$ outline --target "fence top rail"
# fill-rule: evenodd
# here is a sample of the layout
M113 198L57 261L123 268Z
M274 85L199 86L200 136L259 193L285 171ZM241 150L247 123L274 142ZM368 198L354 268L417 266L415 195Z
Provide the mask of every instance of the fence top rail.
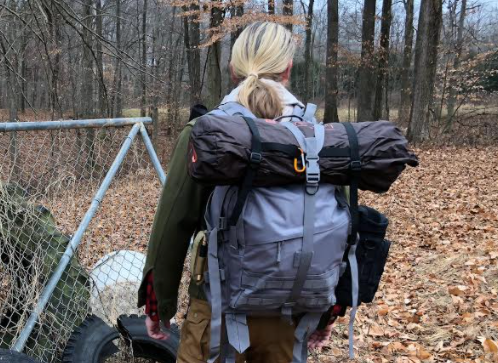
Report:
M18 122L10 122L0 123L0 132L24 131L47 130L70 129L91 128L116 127L129 126L138 123L148 124L152 123L152 119L149 117L135 117L133 118L94 119L72 120L50 121Z

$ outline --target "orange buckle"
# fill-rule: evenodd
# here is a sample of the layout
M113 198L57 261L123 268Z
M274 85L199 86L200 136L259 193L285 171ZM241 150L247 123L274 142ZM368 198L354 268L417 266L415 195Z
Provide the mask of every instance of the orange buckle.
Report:
M301 159L302 167L300 168L298 168L298 158L295 158L294 161L294 168L297 173L303 173L306 169L305 161L304 157L304 153L302 149L300 147L299 149L301 153Z

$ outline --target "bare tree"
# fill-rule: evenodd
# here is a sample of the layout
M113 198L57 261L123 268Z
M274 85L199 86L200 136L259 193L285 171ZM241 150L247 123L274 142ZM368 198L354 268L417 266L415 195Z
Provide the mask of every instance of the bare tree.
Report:
M463 42L464 38L463 35L467 4L467 0L462 0L461 5L460 15L458 25L457 36L454 59L453 62L453 70L456 71L460 68L461 61L463 48ZM457 93L457 84L455 77L451 77L449 88L449 93L447 101L447 121L445 127L445 131L449 131L451 128L453 118L454 119L456 103Z
M305 94L304 99L305 103L309 101L312 97L312 80L311 80L313 68L313 57L312 40L313 14L314 0L310 0L308 5L307 24L306 32L305 49L305 53L304 57L305 63L309 67L306 67L304 76Z
M146 75L147 77L147 18L148 4L148 0L143 0L142 23L142 55L141 62L142 66L141 73L141 115L143 118L146 114L147 94L147 83L146 85L147 80Z
M6 84L8 91L9 122L18 122L17 94L18 90L15 78L15 62L14 58L15 52L12 52L13 56L9 56L9 50L11 50L13 46L7 39L7 37L2 33L5 36L0 37L0 49L2 53L6 74ZM9 153L11 161L11 165L13 166L12 173L13 178L19 177L20 172L20 168L18 160L18 155L17 136L16 132L11 132L10 136ZM11 36L10 37L12 40L15 35L16 28L11 27L9 32Z
M378 120L382 118L389 119L389 112L387 104L387 97L389 74L388 72L390 35L392 16L391 10L392 4L392 0L383 0L380 40L380 45L378 53L378 62L377 77L375 91L375 95L373 111L373 120Z
M190 91L190 103L193 104L200 103L201 99L201 84L200 61L200 52L199 48L200 42L200 26L198 21L195 21L195 15L191 15L187 16L184 16L184 43L187 50L187 58L189 74ZM190 7L184 6L183 11L197 12L199 11L199 7L198 3L192 3Z
M207 100L207 107L210 109L214 108L218 104L221 99L222 94L221 93L222 89L221 84L221 43L217 41L210 45L208 52L208 64L207 89L208 93ZM222 2L219 0L212 0L211 19L210 25L212 29L220 26L223 20L223 15Z
M93 40L92 32L93 14L93 0L85 0L83 4L83 24L82 35L83 47L82 70L81 91L80 89L81 101L80 118L92 118L94 115L93 100L94 84L93 61L93 52L92 48ZM87 155L86 166L93 173L94 159L94 129L87 129L86 136L85 147Z
M362 27L362 39L361 62L358 74L359 78L358 89L359 94L358 99L358 108L357 121L368 121L373 119L372 104L373 92L371 91L375 88L374 65L374 44L375 22L375 16L376 0L365 0L364 3Z
M274 15L275 13L275 0L268 0L268 12L269 14Z
M96 56L98 79L98 105L100 117L109 117L109 106L107 96L107 92L104 77L103 47L101 39L105 38L104 37L103 28L103 19L104 15L102 9L102 4L101 0L96 0L96 33L97 37L96 44Z
M411 70L412 50L413 44L413 36L414 0L404 0L405 14L406 12L405 23L404 43L403 50L403 59L402 63L400 87L401 87L401 94L400 105L398 113L398 118L400 122L407 123L409 120L411 104L411 82L410 78Z
M283 15L285 16L289 16L289 17L293 16L294 12L294 1L292 0L283 0ZM292 23L288 23L286 26L291 32L293 31L293 27Z
M429 131L430 111L433 100L434 86L437 65L438 49L442 19L442 0L422 0L420 10L418 30L415 53L415 68L413 92L413 103L410 115L410 122L407 135L410 141L417 142L421 142L429 139Z
M231 59L231 53L235 42L238 37L243 29L242 25L238 24L236 30L230 34L230 47L229 58L227 66L228 70ZM234 6L232 6L230 10L231 18L241 18L244 14L244 2L238 3ZM227 85L226 89L229 90L232 85L232 80L230 76L226 77L227 81ZM268 4L270 10L270 1ZM273 10L274 12L274 7Z
M328 19L327 32L326 70L325 82L326 86L324 123L339 121L337 109L338 81L337 82L338 67L338 43L339 25L338 0L328 0L327 5L328 3L327 18Z
M116 0L116 31L115 29L116 37L116 55L114 75L113 86L114 95L113 104L113 108L112 116L114 117L121 116L122 112L122 73L121 69L122 65L121 58L122 57L121 50L121 0Z

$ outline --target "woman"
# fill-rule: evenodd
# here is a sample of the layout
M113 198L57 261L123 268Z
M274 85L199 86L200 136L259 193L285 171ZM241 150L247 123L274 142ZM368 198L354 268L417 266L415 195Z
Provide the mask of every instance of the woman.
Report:
M155 218L148 251L144 282L139 292L139 306L145 305L148 316L146 323L151 337L159 339L168 339L159 329L159 319L167 323L176 313L178 290L185 258L191 237L200 227L210 189L194 182L187 174L187 148L193 121L182 131L169 166L168 180L163 191ZM291 33L282 26L274 23L254 23L243 31L233 46L230 68L232 80L239 86L223 99L222 104L229 102L238 102L259 118L272 119L284 115L291 115L296 107L305 107L285 87L289 82L295 46ZM294 342L294 326L278 317L248 317L251 346L244 355L237 357L237 361L287 363L291 361ZM177 361L181 363L206 362L209 356L209 337L210 309L201 286L191 283L189 289L191 301L186 319L182 327L181 340ZM312 340L312 347L320 346L328 336L328 330L316 334ZM156 309L155 294L158 302Z

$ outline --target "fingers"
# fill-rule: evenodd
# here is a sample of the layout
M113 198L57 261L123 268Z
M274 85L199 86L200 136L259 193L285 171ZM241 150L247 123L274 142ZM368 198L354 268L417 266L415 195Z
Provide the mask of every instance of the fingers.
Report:
M326 329L318 331L315 331L310 337L308 343L308 348L311 349L320 349L324 347L328 341L330 334L332 329L328 327Z
M157 340L166 340L168 339L170 335L164 332L160 331L158 332L157 332L149 334L150 337Z
M152 321L148 316L145 323L148 336L152 338L153 339L161 340L165 340L169 338L169 334L162 331L161 330L160 323L155 321ZM168 329L170 325L168 321L168 324L164 324Z

